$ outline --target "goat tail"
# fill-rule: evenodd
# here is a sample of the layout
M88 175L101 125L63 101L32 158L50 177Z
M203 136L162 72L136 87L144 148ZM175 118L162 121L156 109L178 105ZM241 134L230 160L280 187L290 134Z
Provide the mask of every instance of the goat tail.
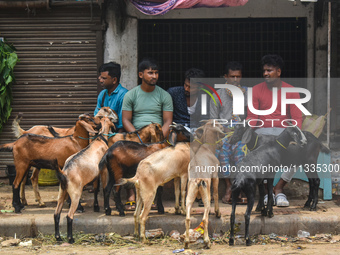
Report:
M101 172L106 169L107 169L108 163L108 153L105 153L103 157L101 159L98 165L99 171Z
M132 178L128 178L130 179L125 178L121 178L118 182L118 183L113 186L121 186L128 183L133 183L136 187L136 189L139 185L137 184L139 184L138 180L134 177Z
M22 135L24 134L25 130L22 129L19 124L20 124L21 118L22 120L22 116L20 113L19 116L18 114L14 120L13 119L12 127L12 131L15 137L18 138Z
M236 177L232 183L232 187L231 188L232 192L238 190L242 188L245 182L245 176L243 175L238 175L237 178Z
M60 183L61 188L62 190L66 190L67 188L67 179L65 175L63 173L59 167L58 166L57 173L57 177Z
M0 152L12 152L13 150L14 143L9 143L1 145L0 146Z
M50 133L55 137L60 137L59 132L58 134L52 126L49 126L47 127Z

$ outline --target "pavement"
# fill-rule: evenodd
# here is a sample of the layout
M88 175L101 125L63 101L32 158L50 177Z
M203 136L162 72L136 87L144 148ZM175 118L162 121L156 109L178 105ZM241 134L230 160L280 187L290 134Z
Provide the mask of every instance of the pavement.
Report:
M340 199L334 198L330 201L319 200L317 211L310 211L302 208L305 202L305 198L295 198L290 200L290 206L285 208L281 207L274 207L274 217L270 218L264 217L253 210L251 217L250 230L250 234L269 234L273 233L280 235L296 236L299 229L307 231L312 235L320 233L340 233ZM53 215L57 203L58 191L58 186L50 186L40 187L40 193L44 202L46 203L46 207L40 208L34 200L33 192L31 186L26 186L26 195L29 205L19 214L8 212L0 213L0 236L14 236L16 233L17 238L28 237L34 237L41 233L45 235L50 235L54 234L54 220ZM109 200L112 210L112 216L106 216L103 210L103 198L101 193L99 197L100 212L93 212L93 195L86 190L84 190L82 196L85 212L75 214L73 225L73 233L81 231L84 233L108 233L115 232L121 235L133 234L134 226L133 212L127 212L126 217L120 217L115 209L113 200ZM146 230L160 228L166 233L176 230L183 234L185 230L185 216L174 214L174 200L170 199L163 202L165 207L165 214L160 215L155 211L151 211L146 226ZM209 219L209 234L225 232L229 230L229 222L231 210L231 205L219 202L222 217L218 219L213 214L213 205L212 203ZM0 185L0 210L11 210L12 194L12 188L7 183ZM204 208L198 206L195 201L191 214L191 228L197 227L202 220ZM236 223L241 223L240 230L240 234L244 233L244 213L247 205L238 205L236 209ZM67 229L66 215L68 211L68 206L65 202L61 217L61 234L67 234Z

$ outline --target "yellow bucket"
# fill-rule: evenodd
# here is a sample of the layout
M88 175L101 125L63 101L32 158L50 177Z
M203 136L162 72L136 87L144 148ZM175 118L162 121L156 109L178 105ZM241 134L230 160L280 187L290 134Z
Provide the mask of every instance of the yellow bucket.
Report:
M55 170L47 169L41 169L39 173L38 180L38 184L41 186L54 186L59 184L59 180L57 179L56 172Z

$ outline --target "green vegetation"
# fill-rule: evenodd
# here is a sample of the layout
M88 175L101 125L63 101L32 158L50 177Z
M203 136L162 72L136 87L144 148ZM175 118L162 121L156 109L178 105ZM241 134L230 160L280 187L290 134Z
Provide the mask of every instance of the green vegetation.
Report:
M13 71L16 64L18 60L18 56L17 56L15 47L5 42L0 41L0 133L2 130L4 125L7 121L10 115L12 110L11 106L12 98L12 85L14 81L14 76Z

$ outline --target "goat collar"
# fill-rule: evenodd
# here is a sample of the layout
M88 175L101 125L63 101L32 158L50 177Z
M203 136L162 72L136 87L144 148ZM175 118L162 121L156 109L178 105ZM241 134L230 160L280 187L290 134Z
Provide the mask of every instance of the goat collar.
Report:
M116 135L118 133L112 133L108 134L103 134L101 135L108 136L108 138L110 138Z
M136 132L136 134L139 139L142 145L143 144L144 144L138 132Z
M276 142L285 149L287 149L287 148L276 139Z
M95 135L95 136L87 138L86 138L79 136L77 137L84 140L90 140L94 139L98 137L98 135Z
M102 135L97 136L107 144L105 145L108 145L108 141L105 139L103 135L105 134L100 134Z
M257 134L256 138L255 143L252 149L248 149L251 151L255 149L257 145L258 139L259 136Z
M211 145L215 145L222 141L223 140L229 136L227 135L225 136L219 140L214 143L204 143L199 140L200 139L195 138L194 141L196 141L200 143L201 145L206 144Z

